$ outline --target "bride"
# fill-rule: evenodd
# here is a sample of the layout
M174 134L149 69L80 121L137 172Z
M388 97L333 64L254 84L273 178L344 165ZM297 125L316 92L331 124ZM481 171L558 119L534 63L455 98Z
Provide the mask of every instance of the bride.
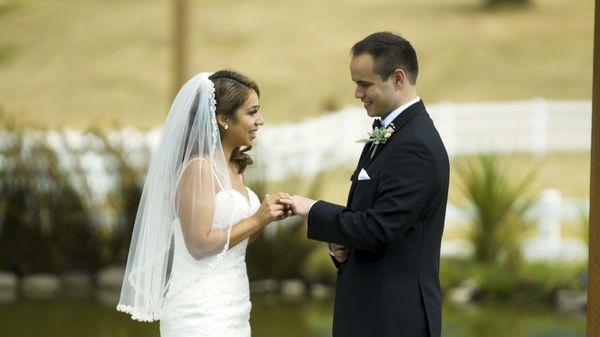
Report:
M251 334L249 319L251 307L245 261L245 249L269 223L290 215L278 201L287 194L279 193L267 195L261 204L253 191L246 187L242 174L252 161L247 153L263 120L259 110L259 89L255 82L234 71L220 71L213 74L201 73L185 83L176 96L163 127L162 139L150 163L135 223L120 299L117 310L129 313L133 319L144 321L160 320L161 337L247 337Z

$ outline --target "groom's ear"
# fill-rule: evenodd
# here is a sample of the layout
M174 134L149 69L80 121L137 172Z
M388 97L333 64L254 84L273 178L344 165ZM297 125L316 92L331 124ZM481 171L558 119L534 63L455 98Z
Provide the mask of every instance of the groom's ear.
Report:
M405 73L403 69L397 68L399 69L395 69L391 76L394 86L399 89L403 89L406 83L407 78Z

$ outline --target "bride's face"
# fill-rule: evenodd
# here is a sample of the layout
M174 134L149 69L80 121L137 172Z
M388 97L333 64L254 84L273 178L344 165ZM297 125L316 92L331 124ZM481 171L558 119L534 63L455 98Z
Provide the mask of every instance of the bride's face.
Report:
M263 118L259 111L259 101L258 96L254 90L251 90L249 95L245 103L241 105L236 112L236 118L230 122L229 128L226 132L226 138L237 146L251 146L257 135L257 132L260 126L264 124Z

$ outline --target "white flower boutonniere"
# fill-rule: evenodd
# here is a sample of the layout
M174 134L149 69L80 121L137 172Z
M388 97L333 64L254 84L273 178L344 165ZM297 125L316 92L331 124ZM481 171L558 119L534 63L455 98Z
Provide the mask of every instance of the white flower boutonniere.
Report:
M379 127L375 127L372 131L367 133L369 137L366 139L362 139L355 141L358 143L372 143L377 145L385 143L391 136L395 132L395 127L393 123L389 123L388 128Z

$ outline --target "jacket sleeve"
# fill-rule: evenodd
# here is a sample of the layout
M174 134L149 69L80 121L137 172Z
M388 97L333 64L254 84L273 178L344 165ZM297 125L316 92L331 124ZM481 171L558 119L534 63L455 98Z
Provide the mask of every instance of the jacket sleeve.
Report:
M335 243L358 249L373 250L380 250L388 248L401 238L404 233L417 224L417 220L426 208L435 183L435 167L431 153L424 145L416 143L406 143L397 148L386 163L379 175L373 207L364 211L357 211L349 208L323 201L318 201L310 210L308 217L308 237L316 240Z

